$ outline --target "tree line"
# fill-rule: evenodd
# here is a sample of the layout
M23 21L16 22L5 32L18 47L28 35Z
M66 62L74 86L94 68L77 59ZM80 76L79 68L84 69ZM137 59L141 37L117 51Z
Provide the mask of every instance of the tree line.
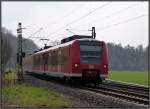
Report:
M2 27L1 33L2 37L2 46L1 48L1 43L0 46L0 51L1 49L2 47L2 54L3 65L4 69L13 68L17 68L17 48L18 44L17 41L18 41L16 36L11 33L12 32L6 29L7 28ZM33 52L35 50L39 49L38 47L32 40L26 39L23 38L23 51L26 52L26 55Z
M107 46L108 44L109 60L109 69L112 70L148 70L148 46L144 48L142 45L137 45L139 46L135 47L128 45L124 47L123 48L121 44L108 43Z
M145 47L145 48L141 45L135 47L128 45L124 47L120 44L111 43L107 43L108 48L109 60L109 70L148 70L148 47ZM10 34L12 33L5 28L2 28L3 43L3 47L2 51L3 55L4 65L7 69L8 67L15 68L17 67L16 59L17 49L17 37L12 34ZM39 49L37 45L31 40L27 39L23 39L23 51L27 52L26 53L26 55L35 51Z

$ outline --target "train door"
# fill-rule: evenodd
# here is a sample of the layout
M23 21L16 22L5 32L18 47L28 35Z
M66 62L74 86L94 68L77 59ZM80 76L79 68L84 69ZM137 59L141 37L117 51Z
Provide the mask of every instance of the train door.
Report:
M44 60L43 58L44 62L44 72L48 71L48 53L44 53Z
M59 47L57 54L58 52L57 59L57 69L58 73L61 73L61 60L60 62L61 56L61 49Z

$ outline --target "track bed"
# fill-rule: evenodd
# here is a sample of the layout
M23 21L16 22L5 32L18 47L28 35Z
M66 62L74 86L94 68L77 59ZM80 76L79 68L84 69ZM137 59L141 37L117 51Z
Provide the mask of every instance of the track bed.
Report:
M98 107L111 108L109 107L116 108L128 108L132 107L136 108L138 107L143 107L141 108L148 107L142 104L139 104L116 98L115 98L111 96L106 96L105 94L101 93L96 93L93 91L86 90L81 88L77 86L71 86L69 83L69 85L60 80L55 79L50 77L45 79L45 77L29 75L25 75L25 83L41 87L45 88L49 90L54 89L66 96L75 103L74 107Z

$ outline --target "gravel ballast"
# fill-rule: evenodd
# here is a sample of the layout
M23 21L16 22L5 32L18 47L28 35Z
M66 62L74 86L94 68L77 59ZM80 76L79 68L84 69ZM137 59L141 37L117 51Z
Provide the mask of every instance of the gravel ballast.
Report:
M75 107L93 107L110 108L148 108L148 106L143 106L145 105L130 102L109 96L103 95L104 94L99 94L94 92L83 90L76 87L71 87L59 84L55 82L50 81L50 80L48 81L37 78L30 75L24 75L24 80L26 84L28 84L39 87L45 88L49 90L55 90L60 93L61 93L66 97L72 101L74 105L72 106Z

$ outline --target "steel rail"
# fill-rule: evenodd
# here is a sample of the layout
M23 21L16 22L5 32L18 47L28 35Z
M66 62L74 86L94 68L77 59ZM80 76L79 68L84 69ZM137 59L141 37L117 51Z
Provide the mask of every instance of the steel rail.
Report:
M117 89L116 88L115 86L111 86L103 84L98 86L99 87L93 87L93 86L89 84L89 85L75 87L81 89L88 91L96 92L97 93L107 95L118 98L128 100L132 102L134 102L140 104L148 105L149 103L149 96L144 94L132 92L121 88L121 87ZM41 76L37 76L41 78L40 79L42 78L44 80L46 80L46 78ZM62 84L62 81L61 83L56 80L55 82L57 81L58 83ZM68 87L68 84L64 83L63 84L63 85L67 85Z
M129 92L134 93L136 94L137 93L140 95L138 96L143 95L147 95L145 96L149 97L149 91L141 90L135 88L122 86L115 85L103 84L98 86L103 87L105 87L103 86L110 87L117 90L118 88L118 90L122 90L126 92L127 92L131 93Z
M126 88L134 90L139 90L143 92L149 93L149 87L142 86L138 85L131 84L120 82L108 80L103 83L103 84L111 86L114 86L122 88L125 88L128 89Z
M137 97L147 99L149 99L149 95L148 94L138 93L139 92L125 90L120 88L121 89L117 88L117 90L115 87L111 86L107 87L109 86L104 85L100 85L100 86L96 88L100 89L104 89L110 91L117 92L118 93L122 93L127 95L131 95Z
M128 100L133 101L136 103L147 105L149 104L149 100L137 97L129 95L128 95L121 93L121 94L117 92L113 92L113 90L108 90L104 88L105 89L102 89L98 88L98 89L85 86L81 87L81 89L92 91L97 93L101 93L107 95L108 95L119 98Z

